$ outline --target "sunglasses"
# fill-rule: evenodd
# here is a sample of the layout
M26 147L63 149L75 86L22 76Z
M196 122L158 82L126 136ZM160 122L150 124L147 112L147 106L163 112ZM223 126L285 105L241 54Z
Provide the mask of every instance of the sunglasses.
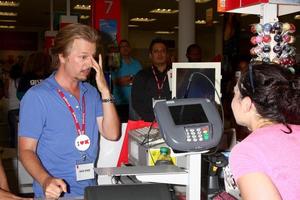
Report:
M255 92L254 82L253 75L253 65L251 62L249 65L249 75L250 83L252 90L253 95Z

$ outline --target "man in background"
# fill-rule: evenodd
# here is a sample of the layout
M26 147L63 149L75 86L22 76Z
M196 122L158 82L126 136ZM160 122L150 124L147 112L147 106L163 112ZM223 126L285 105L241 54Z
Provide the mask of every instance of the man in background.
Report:
M117 111L122 122L127 122L128 120L129 107L129 103L131 96L131 88L134 77L138 71L142 69L141 65L139 61L131 57L131 47L128 41L126 40L121 40L119 43L120 59L121 57L120 63L120 67L113 72L112 71L113 87L113 95L115 99Z
M190 45L189 45L186 52L186 56L188 60L188 62L201 62L202 60L202 54L201 47L197 44L192 44Z
M153 66L149 67L140 71L135 77L132 88L132 106L142 120L149 122L153 122L155 119L153 109L153 101L161 99L171 99L171 93L168 82L167 71L171 68L168 64L168 48L165 41L161 39L154 39L151 43L149 49L149 57Z

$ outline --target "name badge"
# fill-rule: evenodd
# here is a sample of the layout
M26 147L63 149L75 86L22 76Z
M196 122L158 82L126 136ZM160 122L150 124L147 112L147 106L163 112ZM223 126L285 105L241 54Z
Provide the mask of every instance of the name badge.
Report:
M85 163L81 164L76 164L76 181L80 181L84 180L93 179L95 178L94 168L94 164L92 163Z

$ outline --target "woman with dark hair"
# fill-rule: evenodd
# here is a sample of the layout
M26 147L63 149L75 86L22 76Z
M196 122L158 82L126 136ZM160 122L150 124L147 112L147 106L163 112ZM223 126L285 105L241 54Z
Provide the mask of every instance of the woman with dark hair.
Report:
M51 56L43 52L33 52L29 57L24 66L23 71L23 75L20 80L19 83L17 91L17 95L20 100L21 100L24 95L32 86L36 85L46 78L51 74Z
M245 126L253 132L248 137L234 147L230 155L230 167L239 188L243 199L273 199L271 200L281 199L290 200L299 199L300 193L300 161L299 157L300 153L300 77L292 74L287 69L275 64L260 64L255 66L250 65L248 70L242 74L237 84L234 89L234 95L231 106L236 120L238 124Z

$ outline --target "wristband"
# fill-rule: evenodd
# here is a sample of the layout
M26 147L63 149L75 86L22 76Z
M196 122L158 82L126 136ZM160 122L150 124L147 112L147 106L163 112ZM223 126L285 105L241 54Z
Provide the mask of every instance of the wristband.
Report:
M114 103L116 101L112 98L108 98L106 99L102 99L102 102L105 103Z

